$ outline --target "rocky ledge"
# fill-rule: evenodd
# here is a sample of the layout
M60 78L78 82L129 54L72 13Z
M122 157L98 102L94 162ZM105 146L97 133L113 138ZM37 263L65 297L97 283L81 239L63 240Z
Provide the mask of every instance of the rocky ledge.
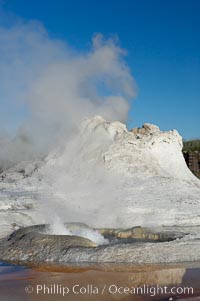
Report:
M173 228L161 231L153 231L147 228L135 227L128 229L111 229L109 228L93 229L103 235L108 241L108 244L99 246L89 239L75 235L53 235L49 234L49 225L36 225L29 227L24 227L14 232L0 241L0 260L9 261L7 262L29 263L50 262L63 265L71 262L78 263L88 262L89 263L106 263L110 262L121 263L165 263L184 262L194 260L200 260L200 242L189 240L185 241L186 233L179 232ZM91 229L86 224L73 223L69 224L65 224L67 228L78 228ZM191 259L191 248L193 249L193 256Z

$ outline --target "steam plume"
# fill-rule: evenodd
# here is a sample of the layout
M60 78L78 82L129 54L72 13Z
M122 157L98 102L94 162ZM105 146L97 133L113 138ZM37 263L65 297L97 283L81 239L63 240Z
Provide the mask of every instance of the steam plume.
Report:
M86 51L75 51L64 41L52 39L41 24L37 22L31 22L26 24L20 23L10 28L0 28L0 96L3 115L7 109L4 125L5 130L11 124L16 128L14 137L9 137L4 131L0 136L0 157L1 165L11 164L24 159L31 159L45 153L59 142L65 140L73 133L83 117L99 114L109 120L115 120L126 121L130 100L135 96L135 85L129 69L124 60L125 51L118 46L117 41L111 39L105 40L101 34L95 35L92 40L91 48ZM12 121L17 117L17 122Z

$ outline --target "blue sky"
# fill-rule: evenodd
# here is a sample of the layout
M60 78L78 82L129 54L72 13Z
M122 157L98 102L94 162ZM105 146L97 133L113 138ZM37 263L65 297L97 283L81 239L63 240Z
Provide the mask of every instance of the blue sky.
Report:
M56 0L39 0L30 1L24 0L5 0L0 4L4 12L0 14L1 20L8 27L17 16L27 21L32 19L41 21L52 37L66 40L71 45L78 49L86 49L94 33L101 33L107 37L114 35L119 37L121 47L126 49L128 53L126 60L138 85L138 94L133 102L129 117L129 127L141 126L145 121L159 125L162 130L166 130L176 128L185 139L200 137L199 115L200 111L200 1L196 0L162 0L100 0L72 0ZM18 122L25 112L18 113L14 119Z

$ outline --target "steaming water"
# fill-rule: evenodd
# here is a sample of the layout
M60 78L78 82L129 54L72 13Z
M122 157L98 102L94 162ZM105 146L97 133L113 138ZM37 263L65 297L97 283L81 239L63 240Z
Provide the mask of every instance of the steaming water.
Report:
M72 228L69 226L63 224L58 217L56 217L53 224L51 224L50 230L50 234L59 235L73 235L83 237L88 239L92 241L98 245L105 245L109 243L109 241L102 236L97 230L95 230L85 227L76 227Z
M94 159L93 155L101 156L101 150L110 144L113 138L103 134L101 129L96 123L93 144L90 135L88 140L83 130L80 134L82 138L82 144L79 138L75 139L75 143L71 143L83 118L99 114L110 120L126 121L130 102L136 93L135 83L129 68L124 60L125 52L114 38L106 40L101 34L95 35L92 40L90 49L83 53L72 49L66 42L52 39L39 22L23 23L20 19L20 24L16 24L10 27L0 27L0 70L3 70L0 80L0 89L7 105L10 118L4 119L13 120L13 112L9 107L18 107L18 101L23 112L27 110L27 115L21 124L17 125L16 136L10 135L5 131L0 132L0 172L12 168L8 176L4 175L0 184L0 190L11 190L0 194L0 236L3 226L3 236L16 227L39 223L50 223L51 213L58 210L63 222L73 219L73 221L80 221L84 218L86 223L90 223L93 215L96 226L98 222L94 211L98 213L102 207L107 213L110 209L108 205L105 210L105 203L109 204L111 196L115 190L102 171ZM99 244L105 244L106 240L96 231L86 230L73 231L64 229L61 224L54 225L53 233L59 234L80 235L88 238ZM31 177L33 173L40 169L35 160L43 158L49 154L50 163L36 179ZM32 185L32 191L42 190L41 194L35 202L33 195L25 195L26 190ZM67 152L51 159L51 153L57 148L67 148ZM49 190L54 186L52 190L61 195L65 195L63 205L59 198L54 195L50 199ZM18 180L22 180L21 190L17 193ZM87 210L87 216L83 217L84 213L79 203ZM2 128L9 129L10 125L5 123ZM88 152L93 154L90 159L86 156ZM24 177L31 176L25 182ZM105 211L99 218L105 217ZM40 205L40 210L33 210ZM86 127L91 128L90 121ZM19 114L17 109L14 115ZM52 167L53 160L56 164ZM99 139L98 144L94 141ZM105 198L109 195L109 200ZM33 207L29 206L29 202Z

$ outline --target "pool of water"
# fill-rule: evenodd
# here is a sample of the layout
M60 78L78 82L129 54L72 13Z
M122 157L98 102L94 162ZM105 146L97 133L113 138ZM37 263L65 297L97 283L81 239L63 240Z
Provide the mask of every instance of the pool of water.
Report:
M200 300L200 264L168 265L160 265L148 266L116 264L92 265L82 264L84 265L69 265L64 267L47 264L30 267L23 267L16 265L11 265L1 262L0 265L0 300L5 301L16 301L33 300L37 301L56 300L68 300L72 301L81 300L85 301L96 300L108 301L113 300L121 300L125 301L140 300L178 300L182 301L185 300L192 301Z

